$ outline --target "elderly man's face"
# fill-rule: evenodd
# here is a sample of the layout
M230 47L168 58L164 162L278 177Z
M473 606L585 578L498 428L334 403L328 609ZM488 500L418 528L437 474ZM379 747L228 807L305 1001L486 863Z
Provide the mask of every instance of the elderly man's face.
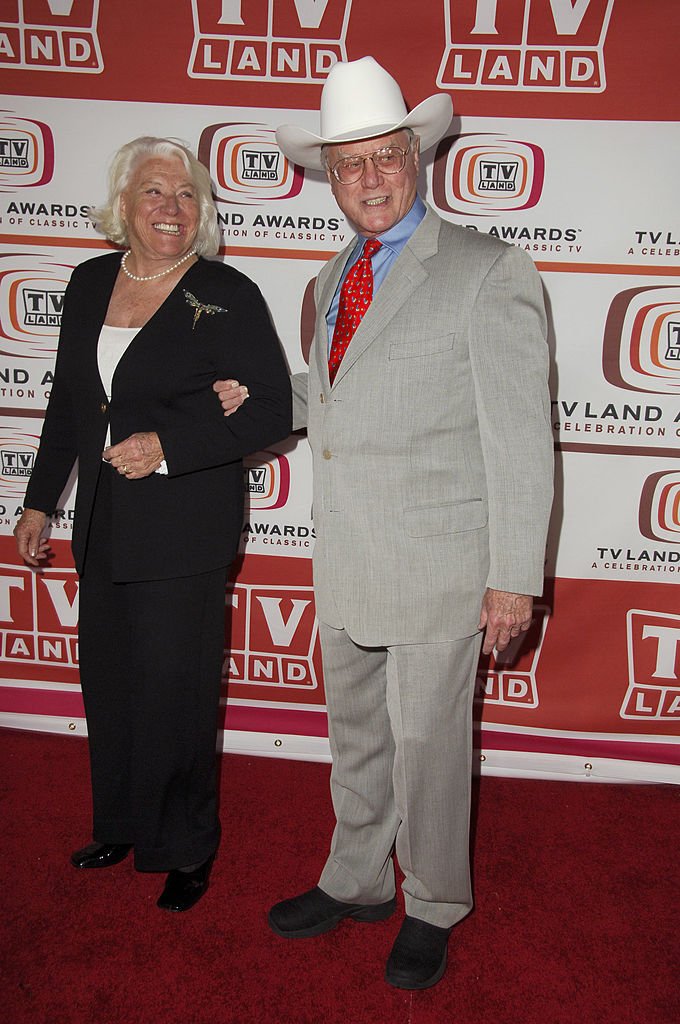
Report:
M345 143L328 147L325 152L328 179L334 196L339 207L356 230L364 236L373 237L387 230L402 219L409 211L415 199L419 164L419 141L416 136L412 140L404 168L396 174L382 174L371 160L365 160L362 177L357 181L348 185L340 183L330 170L339 160L349 157L365 156L388 146L398 146L404 151L409 143L408 133L402 130L397 132L353 143Z

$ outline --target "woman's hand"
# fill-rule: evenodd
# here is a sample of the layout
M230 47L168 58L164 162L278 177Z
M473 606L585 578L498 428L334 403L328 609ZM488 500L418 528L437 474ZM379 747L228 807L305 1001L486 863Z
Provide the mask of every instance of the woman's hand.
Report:
M247 387L239 385L238 381L230 379L228 380L219 380L215 381L212 387L216 393L224 411L224 416L229 416L239 408L249 396Z
M41 535L47 523L47 515L40 510L25 508L13 531L16 541L19 555L31 566L37 567L50 555L49 541Z
M128 480L139 479L149 476L157 470L164 458L160 440L156 432L140 432L132 435L123 441L109 447L104 450L102 458L114 467L120 475L125 476Z

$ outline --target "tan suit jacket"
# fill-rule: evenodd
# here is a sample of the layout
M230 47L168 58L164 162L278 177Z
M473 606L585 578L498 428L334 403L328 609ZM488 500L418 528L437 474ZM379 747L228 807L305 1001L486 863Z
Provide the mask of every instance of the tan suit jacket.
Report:
M314 576L318 617L329 625L345 628L356 643L369 646L442 642L476 633L484 588L541 595L547 526L551 504L553 450L549 418L546 320L540 280L531 260L522 251L492 237L445 222L431 208L392 267L349 346L332 387L328 380L326 314L355 241L323 267L316 284L317 323L308 372L293 378L295 427L306 424L313 454L315 543Z

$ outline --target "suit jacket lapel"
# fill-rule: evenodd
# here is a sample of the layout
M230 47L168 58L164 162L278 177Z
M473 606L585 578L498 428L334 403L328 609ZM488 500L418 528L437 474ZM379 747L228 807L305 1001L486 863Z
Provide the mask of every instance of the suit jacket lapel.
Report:
M428 207L426 215L396 260L378 291L348 347L336 375L334 386L349 370L365 350L386 328L402 306L410 300L413 293L427 278L426 260L437 252L440 221L438 215ZM325 313L329 306L345 264L345 260L339 260L322 293L324 315L321 319L325 328ZM328 381L328 371L326 366L326 381Z
M95 330L98 334L104 321L109 303L120 265L120 258L113 257L107 260L102 260L101 271L101 277L96 288L91 295L86 309L82 311L83 320L88 321L88 328Z
M356 243L356 236L337 256L332 258L332 265L328 276L320 292L316 314L315 345L316 357L318 361L319 373L326 389L330 388L330 383L328 369L328 333L326 321L326 316L346 264Z
M120 256L106 260L102 260L101 268L102 272L100 281L89 297L83 308L80 334L83 340L83 358L90 363L93 379L98 382L103 398L106 397L99 373L97 350L99 337L120 265Z

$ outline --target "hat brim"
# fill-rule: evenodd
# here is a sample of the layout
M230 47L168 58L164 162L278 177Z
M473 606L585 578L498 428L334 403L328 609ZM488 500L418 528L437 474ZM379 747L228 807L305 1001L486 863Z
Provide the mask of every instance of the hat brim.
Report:
M420 138L420 150L425 151L439 141L449 126L453 115L453 104L450 96L440 93L426 98L397 123L364 125L351 132L331 138L324 138L298 126L282 125L276 131L277 143L287 158L304 168L323 169L321 151L323 146L359 141L409 128Z

